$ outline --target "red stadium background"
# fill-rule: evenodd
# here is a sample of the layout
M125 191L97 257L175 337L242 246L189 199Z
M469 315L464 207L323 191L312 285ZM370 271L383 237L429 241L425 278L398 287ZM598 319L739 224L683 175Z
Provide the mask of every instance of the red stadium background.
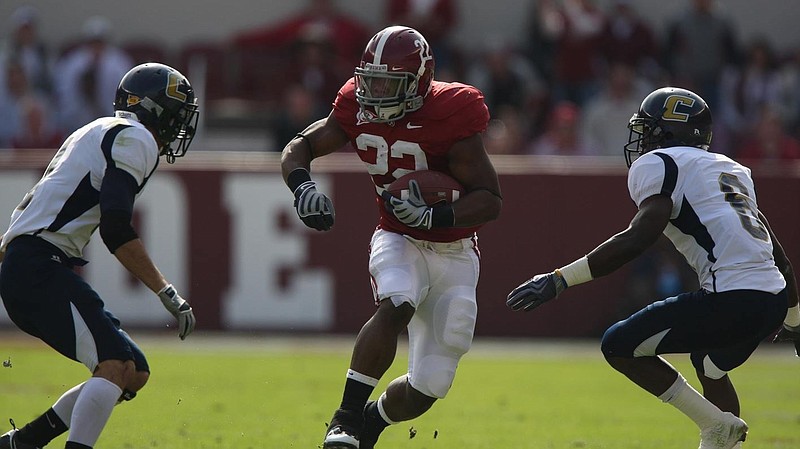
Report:
M315 162L312 170L323 191L330 193L336 208L336 226L327 234L305 228L295 216L290 193L281 180L277 154L194 152L171 167L163 164L137 203L136 225L159 267L192 303L197 313L200 330L287 332L292 333L355 333L374 311L366 264L369 239L377 221L373 189L360 161L352 154L333 155ZM632 267L565 292L562 297L532 313L512 313L504 304L508 291L533 274L561 266L588 252L604 239L625 228L636 211L625 186L627 172L621 158L532 157L500 156L493 158L499 174L505 202L500 219L485 226L479 233L482 268L478 290L479 314L476 336L595 337L617 320L657 298L623 298ZM128 327L159 328L171 322L155 301L155 297L127 275L97 239L86 250L90 262L83 274ZM759 203L792 260L800 261L800 232L796 231L800 212L800 166L794 165L754 168ZM41 174L52 153L29 152L0 155L0 213L6 216ZM11 327L9 319L0 310L0 327Z

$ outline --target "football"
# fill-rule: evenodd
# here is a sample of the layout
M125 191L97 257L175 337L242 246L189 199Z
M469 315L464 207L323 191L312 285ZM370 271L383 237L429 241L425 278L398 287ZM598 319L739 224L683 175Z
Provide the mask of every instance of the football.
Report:
M387 189L390 194L401 199L407 199L409 194L408 187L409 180L416 180L420 187L422 193L423 199L427 205L431 206L441 202L451 203L459 198L463 194L464 190L460 183L450 176L441 172L430 170L422 170L409 173L399 178L390 184Z

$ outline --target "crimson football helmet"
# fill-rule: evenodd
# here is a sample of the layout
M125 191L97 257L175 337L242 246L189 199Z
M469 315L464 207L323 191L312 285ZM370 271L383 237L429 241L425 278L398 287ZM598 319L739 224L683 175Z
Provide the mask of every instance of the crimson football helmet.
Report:
M155 134L161 149L160 155L165 155L168 162L173 163L175 158L184 156L195 134L198 118L198 106L194 91L187 78L175 69L163 64L155 63L146 63L134 67L124 75L117 90L114 105L115 111L127 111L136 115L139 121ZM170 144L178 140L178 147L173 149Z
M638 111L634 113L628 124L629 132L629 141L624 147L627 164L629 168L635 158L655 149L677 146L690 146L707 150L712 140L712 119L710 110L706 102L698 95L686 89L674 87L664 87L651 92L643 101Z
M424 98L430 89L433 78L435 64L431 48L425 38L416 30L403 26L390 26L380 31L368 42L360 64L355 70L355 93L363 118L368 121L382 123L398 120L408 112L416 111L422 106Z

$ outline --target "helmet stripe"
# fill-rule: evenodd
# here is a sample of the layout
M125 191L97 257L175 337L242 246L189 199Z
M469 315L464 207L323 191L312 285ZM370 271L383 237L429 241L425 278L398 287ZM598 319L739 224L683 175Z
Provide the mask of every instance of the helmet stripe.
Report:
M428 44L424 39L421 39L414 44L421 48L419 53L420 57L420 64L417 71L416 78L419 80L423 75L426 69L426 62L431 59L432 59L432 55L430 53L430 48Z
M382 55L386 45L386 43L393 33L393 30L382 34L381 35L376 46L375 54L373 64L377 65L381 64Z

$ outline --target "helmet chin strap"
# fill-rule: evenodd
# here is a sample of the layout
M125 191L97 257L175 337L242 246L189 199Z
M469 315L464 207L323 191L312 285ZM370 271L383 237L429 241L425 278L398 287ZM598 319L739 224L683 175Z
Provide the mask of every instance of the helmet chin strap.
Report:
M165 157L167 163L171 164L175 162L176 158L173 153L171 148L170 145L166 145L162 147L161 148L160 155Z

